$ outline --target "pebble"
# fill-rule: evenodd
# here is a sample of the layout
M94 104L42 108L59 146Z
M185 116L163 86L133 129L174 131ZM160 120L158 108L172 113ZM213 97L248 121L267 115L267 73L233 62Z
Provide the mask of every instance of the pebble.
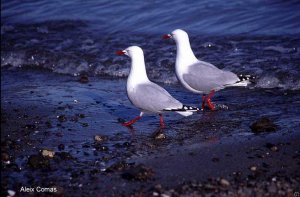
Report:
M274 124L269 118L264 117L260 119L253 123L250 127L252 131L252 132L256 133L267 132L272 132L276 131L277 127L278 126Z
M220 180L220 182L222 186L226 186L226 187L230 185L229 181L223 178Z
M45 149L41 151L42 155L42 156L46 157L53 158L55 154L55 152L49 149Z
M141 181L145 181L152 178L154 174L155 173L151 170L153 169L148 168L141 164L138 165L133 167L132 167L126 171L122 174L122 178L129 180Z
M60 151L65 149L65 145L64 144L60 144L59 143L58 148Z
M103 142L103 141L107 140L107 137L106 136L96 135L95 134L94 139L95 141L99 143Z
M12 197L15 196L16 192L12 190L7 190L8 196L8 197Z
M257 167L255 166L251 166L250 169L252 171L256 171L257 169Z

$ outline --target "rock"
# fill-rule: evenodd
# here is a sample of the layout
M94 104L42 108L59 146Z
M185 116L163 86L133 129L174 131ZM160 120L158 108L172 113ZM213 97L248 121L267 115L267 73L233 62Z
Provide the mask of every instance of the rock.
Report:
M157 129L157 131L153 133L152 137L156 140L161 140L166 139L166 136L160 128L158 131Z
M272 132L276 131L277 127L278 126L274 124L269 118L264 117L260 119L252 124L250 127L252 131L252 132L256 133L265 132Z
M107 140L107 136L95 135L94 140L98 143L100 143L106 140Z
M61 122L65 122L67 120L65 116L66 115L61 115L57 116L57 119Z
M4 163L5 162L9 161L10 158L8 154L9 153L3 152L1 154L1 159Z
M63 160L70 160L74 159L72 155L70 153L66 152L57 152L56 155L57 156L61 158Z
M45 169L50 168L50 163L48 158L44 157L41 155L31 155L28 159L28 160L27 164L32 168L36 169L40 168Z
M94 148L98 151L107 151L110 149L106 146L104 146L100 144L94 144Z
M16 192L13 190L7 190L8 196L11 197L15 196Z
M124 169L128 168L129 165L127 165L129 164L123 161L120 162L116 163L107 168L106 171L107 172L123 171Z
M41 151L42 156L50 158L53 158L55 154L55 152L49 149L45 149Z
M129 180L141 181L145 181L151 179L153 177L154 173L152 169L148 168L141 164L138 165L133 167L126 171L122 174L122 178Z
M82 123L80 124L84 127L88 127L90 125L87 123Z
M86 75L81 75L79 81L81 83L88 83L89 81L88 76Z
M252 166L251 165L250 170L254 172L257 171L257 167L256 166Z
M226 187L230 185L229 181L223 178L220 180L220 183L221 185Z
M65 145L64 144L60 144L59 143L58 148L60 151L65 149Z
M60 186L52 186L52 188L56 188L56 192L52 192L54 193L51 195L56 196L64 196L64 188Z

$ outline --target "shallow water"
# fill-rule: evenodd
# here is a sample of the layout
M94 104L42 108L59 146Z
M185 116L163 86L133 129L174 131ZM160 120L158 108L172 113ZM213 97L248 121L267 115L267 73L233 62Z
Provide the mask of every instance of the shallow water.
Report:
M252 74L260 77L255 87L264 88L280 88L294 90L300 89L299 38L300 4L296 1L283 2L279 1L265 2L261 1L225 3L221 1L209 1L184 3L179 0L173 2L164 1L138 2L132 3L120 1L106 2L90 1L83 4L79 1L66 1L62 2L44 1L28 1L24 2L12 1L3 1L2 11L1 34L2 41L1 48L1 68L13 69L19 67L28 67L48 69L56 73L68 74L76 76L85 73L91 76L95 75L122 78L127 77L130 69L130 60L125 57L119 57L114 54L116 50L124 49L132 45L138 45L144 49L147 69L150 79L163 83L176 84L177 80L174 74L175 50L175 42L162 40L160 36L177 28L183 28L190 34L192 47L197 57L201 59L212 63L221 68L233 71L239 74Z
M173 30L176 26L200 34L207 34L216 35L250 33L255 34L281 35L288 34L300 34L299 26L300 16L299 12L300 8L300 3L297 1L260 1L256 0L250 1L241 1L225 2L220 0L190 1L179 0L171 1L162 0L146 1L124 1L120 0L112 1L97 1L95 0L84 2L78 0L54 1L40 0L42 1L9 1L5 0L1 2L2 4L2 11L1 16L4 20L4 23L23 23L27 24L61 20L73 20L85 21L100 33L128 32L153 33L162 33Z

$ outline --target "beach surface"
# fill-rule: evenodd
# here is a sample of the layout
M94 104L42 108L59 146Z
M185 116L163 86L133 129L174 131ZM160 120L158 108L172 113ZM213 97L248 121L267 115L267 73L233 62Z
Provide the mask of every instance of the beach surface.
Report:
M17 192L17 196L28 196L29 193L21 191L22 187L31 187L36 189L29 195L38 196L48 196L49 194L61 196L129 196L151 196L164 195L175 196L184 195L263 196L267 195L292 196L299 190L300 141L299 106L300 95L298 91L262 90L241 88L227 89L216 94L215 101L219 106L218 110L200 112L189 117L183 117L170 113L165 115L166 126L163 130L159 128L159 119L156 115L145 116L131 128L122 127L120 119L129 119L140 113L128 101L125 91L126 80L91 77L87 83L82 83L79 77L59 75L43 70L21 69L12 71L6 70L2 72L1 102L2 190L2 194L10 190ZM262 117L268 117L276 127L272 132L253 133L250 126ZM197 105L199 96L188 96L180 86L167 86L168 90L177 98L186 101L192 98ZM47 188L57 188L57 192L38 192L38 187Z

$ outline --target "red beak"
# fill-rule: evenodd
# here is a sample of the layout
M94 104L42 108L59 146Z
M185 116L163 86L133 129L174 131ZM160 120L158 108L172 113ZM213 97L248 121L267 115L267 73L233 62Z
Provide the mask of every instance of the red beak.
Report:
M164 39L168 39L172 37L170 34L165 34L165 36L164 34L162 38Z
M119 55L124 55L126 53L124 51L120 50L116 51L116 54Z

